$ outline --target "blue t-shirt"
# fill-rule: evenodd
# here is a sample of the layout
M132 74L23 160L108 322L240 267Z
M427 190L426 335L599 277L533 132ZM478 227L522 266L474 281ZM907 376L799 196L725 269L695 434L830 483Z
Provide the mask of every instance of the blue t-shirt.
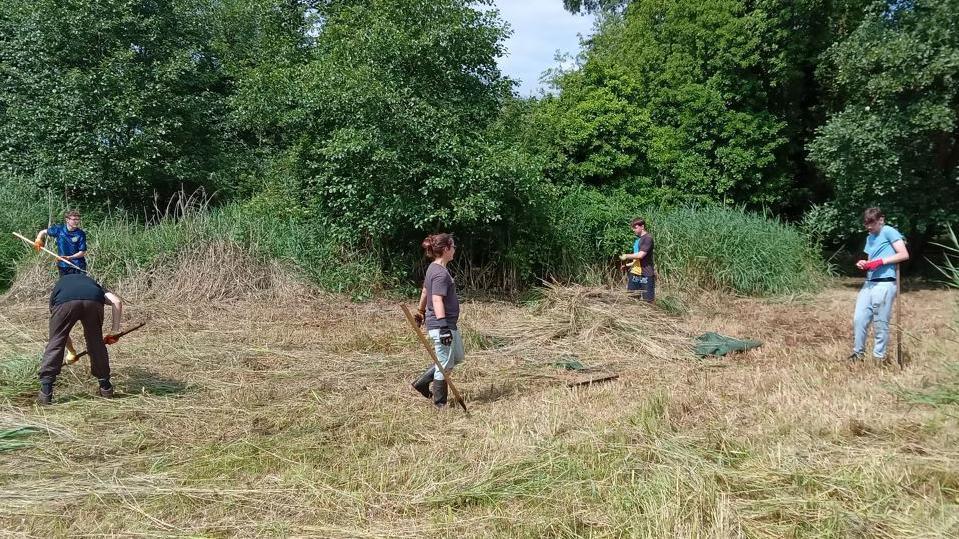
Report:
M891 257L895 254L893 243L903 239L903 236L894 228L885 224L876 235L868 234L865 245L864 250L869 260ZM875 270L867 273L866 279L873 279L895 277L895 264L884 264Z
M76 254L81 251L86 251L87 249L85 232L78 228L70 232L65 224L56 224L47 229L47 233L51 238L55 238L58 254L64 257ZM80 268L85 270L87 268L85 257L76 259L72 259L71 262ZM63 261L58 261L58 266L66 268L72 267Z

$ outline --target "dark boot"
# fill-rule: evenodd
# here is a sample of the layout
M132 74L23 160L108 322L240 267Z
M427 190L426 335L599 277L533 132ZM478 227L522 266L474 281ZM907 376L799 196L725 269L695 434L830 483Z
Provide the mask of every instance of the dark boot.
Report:
M431 367L410 385L415 389L415 390L426 398L432 398L432 393L430 390L430 384L434 378L435 367Z
M37 403L43 405L48 405L52 404L53 392L53 387L55 380L54 378L42 378L40 381L40 390L37 397Z
M107 398L112 398L114 395L114 389L111 383L109 378L104 378L102 379L98 379L99 384L98 393L100 397Z
M433 383L432 395L434 405L438 407L445 407L447 404L447 383L445 379L443 380L435 380Z

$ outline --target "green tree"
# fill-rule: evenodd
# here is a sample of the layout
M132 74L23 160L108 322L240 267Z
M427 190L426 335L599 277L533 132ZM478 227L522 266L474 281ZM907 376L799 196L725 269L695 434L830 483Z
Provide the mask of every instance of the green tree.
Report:
M287 191L298 194L300 204L323 222L327 231L347 241L384 242L438 228L474 227L503 220L505 212L520 211L508 202L526 189L514 182L533 181L527 175L507 173L516 160L488 135L513 84L501 75L496 64L507 31L495 11L481 8L491 2L406 0L365 0L356 2L320 2L315 5L316 24L309 54L302 60L259 65L240 81L233 103L241 127L277 142L282 153L274 162L274 176L287 179Z
M574 101L558 108L560 125L597 126L603 133L604 151L597 155L576 139L589 136L588 131L557 130L555 144L567 157L567 170L560 173L575 179L583 168L592 171L595 184L637 180L640 186L658 186L709 199L761 204L773 201L785 182L776 165L776 150L784 144L783 123L765 108L766 90L757 74L764 61L762 55L764 19L759 12L748 12L736 0L711 0L704 3L673 0L665 2L632 1L623 16L609 16L587 52L584 70L563 75L556 81L563 94L556 101ZM591 165L607 162L606 171Z
M876 3L861 24L848 38L829 48L819 74L828 81L835 100L843 104L819 130L817 138L809 145L810 156L822 169L835 190L834 206L841 218L839 231L859 230L862 208L878 204L919 246L959 214L959 32L955 23L959 0L918 0L909 3Z
M621 9L629 4L629 0L563 0L564 8L572 13L595 13L610 12Z
M559 74L555 81L560 95L543 99L541 130L548 140L546 151L554 157L546 172L553 180L582 181L598 185L627 185L630 189L672 199L679 197L767 206L795 215L811 201L828 195L828 189L806 161L805 145L824 118L821 88L813 75L821 53L856 20L867 0L711 0L704 2L685 0L633 0L620 11L605 11L598 33L587 42L581 69ZM596 2L581 7L597 10Z
M209 45L209 15L212 3L199 0L94 0L13 2L0 1L0 156L11 173L36 178L40 187L53 187L75 197L140 202L152 199L155 191L163 196L178 188L219 187L229 175L231 144L221 136L217 125L226 114L224 97L228 87Z

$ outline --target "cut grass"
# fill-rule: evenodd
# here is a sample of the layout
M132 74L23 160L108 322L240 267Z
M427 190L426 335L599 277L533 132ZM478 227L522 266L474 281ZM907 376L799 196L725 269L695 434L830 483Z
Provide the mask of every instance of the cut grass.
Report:
M10 451L30 446L30 442L23 439L42 430L32 427L24 426L13 428L4 430L0 430L0 452Z
M940 381L932 384L929 388L909 390L901 388L894 391L908 403L936 406L959 405L959 363L955 363L948 366Z
M463 323L470 333L466 361L452 374L471 405L472 419L455 410L438 411L406 386L427 362L395 304L355 305L333 295L286 301L226 301L209 307L144 305L156 313L149 331L134 333L110 351L120 397L111 401L86 397L43 408L0 403L1 425L35 425L51 434L29 438L34 449L8 452L0 460L0 526L14 534L38 536L79 535L405 537L440 536L485 537L950 537L959 532L959 429L945 408L905 406L881 386L915 387L946 360L940 332L950 323L956 292L918 291L910 302L924 306L923 323L906 329L917 336L914 365L903 372L842 364L855 289L850 286L794 302L704 296L686 301L688 314L678 317L604 289L544 289L535 305L520 306L497 302L463 302ZM762 349L714 362L682 361L638 344L652 332L675 331L681 339L706 329L765 341ZM566 389L582 372L559 370L550 363L566 353L621 375L616 382L584 388ZM89 394L89 380L82 365L64 369L63 395ZM43 308L6 304L9 319L25 323L45 321ZM806 323L802 344L795 343L797 325ZM656 345L669 349L673 341L654 335Z

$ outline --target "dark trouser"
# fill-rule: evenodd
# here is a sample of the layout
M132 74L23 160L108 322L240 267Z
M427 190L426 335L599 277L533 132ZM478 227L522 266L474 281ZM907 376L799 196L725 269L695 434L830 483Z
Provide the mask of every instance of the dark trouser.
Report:
M627 284L627 291L642 291L642 298L648 302L653 302L655 298L655 284L656 276L651 276L649 277L629 274Z
M96 301L76 300L54 306L51 310L51 317L49 323L49 341L44 353L40 367L39 376L41 380L45 378L54 378L59 375L63 362L65 345L71 330L78 321L82 324L88 352L90 356L91 374L99 379L110 377L110 370L107 350L103 340L102 326L104 318L104 304Z
M65 275L76 274L84 274L84 272L77 269L73 267L67 267L57 266L59 274L61 277Z

